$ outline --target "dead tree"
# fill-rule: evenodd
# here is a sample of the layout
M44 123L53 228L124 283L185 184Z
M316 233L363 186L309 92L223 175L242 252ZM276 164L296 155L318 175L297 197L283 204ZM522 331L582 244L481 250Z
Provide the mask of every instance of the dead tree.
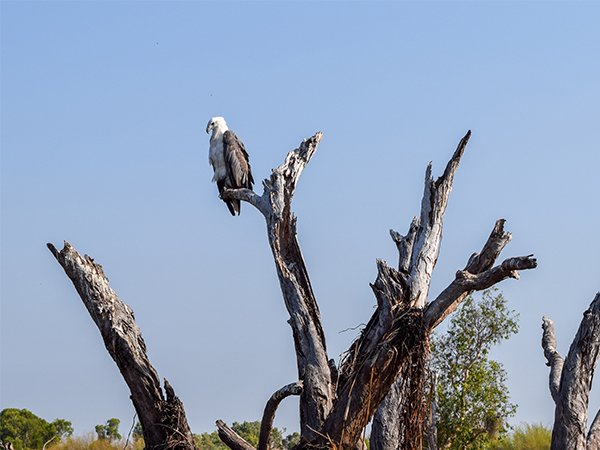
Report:
M473 291L486 289L507 278L519 278L518 270L535 268L537 263L532 255L507 259L498 265L494 265L501 251L512 237L503 230L504 220L498 220L481 252L473 254L463 270L458 271L454 280L431 303L426 300L441 241L443 218L454 176L470 135L470 131L460 142L441 177L433 180L431 163L427 169L420 216L413 219L406 236L390 231L399 253L399 264L396 270L381 260L377 260L378 276L371 286L377 301L377 307L372 317L337 366L329 357L319 311L297 237L296 218L292 212L291 204L300 175L316 151L322 135L317 133L288 154L283 165L273 170L270 178L263 181L264 190L262 196L248 189L227 190L222 193L222 199L238 199L252 204L263 214L285 305L289 313L298 367L298 380L274 393L265 408L259 440L259 450L267 450L274 416L279 402L289 395L299 395L301 440L296 449L320 448L349 450L362 447L361 435L376 411L389 430L398 430L394 438L381 434L378 442L386 449L419 449L424 419L423 388L430 332L440 323ZM167 398L163 397L156 373L147 360L144 344L130 308L119 300L109 286L101 267L88 257L82 258L65 242L65 248L59 252L49 243L49 248L64 268L102 333L107 349L117 364L130 388L133 402L140 418L147 446L192 449L194 445L181 404L166 382ZM252 446L219 419L217 426L222 440L233 450L253 450ZM397 394L380 407L390 389Z
M131 398L143 430L146 449L156 449L197 450L196 446L187 422L183 405L166 379L164 383L166 398L161 389L158 374L147 358L146 347L139 328L135 322L133 310L121 300L110 286L101 266L88 256L81 257L69 243L65 241L63 250L59 251L51 244L46 244L70 279L101 333L106 349L117 365L131 392Z
M555 416L552 437L551 450L595 450L600 449L600 410L596 415L588 432L587 428L589 395L595 370L600 354L600 293L597 293L589 308L584 312L582 321L570 347L566 360L562 358L556 349L557 345L555 337L553 321L544 315L542 326L543 330L542 345L547 363L550 368L549 383L550 392L555 404Z
M390 231L399 252L399 269L390 268L383 260L377 261L378 277L371 286L377 299L377 309L359 337L345 354L337 369L333 361L328 358L319 312L299 245L296 230L296 217L292 214L291 204L299 177L315 152L322 136L320 132L303 142L299 148L289 153L283 165L273 170L271 177L263 181L264 191L262 195L246 189L225 191L221 197L245 201L255 206L265 217L268 235L293 333L298 364L298 376L304 387L300 398L301 442L297 448L332 448L353 449L359 443L362 432L398 378L400 385L395 390L398 398L389 402L382 414L386 423L402 430L401 436L388 441L386 448L419 449L424 418L423 387L429 333L473 291L486 289L507 278L519 278L517 270L535 268L537 263L532 255L508 259L494 267L500 252L512 237L503 230L504 220L498 220L482 251L471 256L464 270L457 272L455 280L429 304L426 300L441 241L443 218L454 176L470 135L470 131L461 141L441 177L433 180L431 163L427 169L420 217L414 219L406 236ZM246 449L245 442L232 440L226 443L234 450ZM219 430L224 432L222 421Z

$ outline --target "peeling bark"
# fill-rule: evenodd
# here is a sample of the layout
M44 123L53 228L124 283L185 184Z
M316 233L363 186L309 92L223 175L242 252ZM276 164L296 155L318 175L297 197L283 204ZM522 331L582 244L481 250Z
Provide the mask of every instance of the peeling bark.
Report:
M67 241L60 252L49 242L48 247L73 283L84 304L101 333L106 349L117 365L131 392L131 398L142 426L147 449L160 449L197 450L188 425L182 403L175 395L169 383L165 380L166 400L163 395L157 372L150 363L146 353L146 347L139 328L135 322L133 310L121 300L110 286L101 266L88 256L81 257Z
M556 350L556 343L553 322L544 315L542 326L543 330L542 345L547 363L551 367L550 376L550 391L556 406L552 438L551 450L584 450L598 447L598 438L599 420L597 415L588 434L587 427L588 400L594 374L600 352L600 293L597 293L589 308L584 313L581 323L569 350L567 357L563 360Z

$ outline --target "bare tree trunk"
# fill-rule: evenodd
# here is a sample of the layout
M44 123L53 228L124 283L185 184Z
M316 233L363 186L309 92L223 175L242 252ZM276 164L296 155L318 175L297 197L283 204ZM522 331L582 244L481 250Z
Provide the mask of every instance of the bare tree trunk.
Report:
M556 342L553 323L547 316L543 317L543 330L542 345L550 370L549 384L552 397L556 405L552 439L551 450L581 450L598 448L598 430L600 426L599 412L596 416L588 434L587 427L588 400L594 374L600 352L600 293L597 293L589 308L585 311L582 321L565 360L560 355L556 349Z
M321 428L332 407L334 393L333 389L331 365L327 353L324 332L317 303L313 291L297 237L296 218L290 209L298 180L304 168L313 156L322 137L320 132L312 137L303 141L299 148L289 153L283 165L273 170L270 179L263 180L264 192L262 197L247 189L225 191L222 196L247 201L254 205L265 217L269 242L273 255L285 304L290 316L288 322L292 328L297 358L299 380L303 382L303 391L300 397L300 414L301 436L309 442Z
M426 438L428 446L428 450L437 450L437 386L438 372L434 371L431 375L430 392L430 397L428 401L429 409L429 417L426 426Z
M304 381L304 391L300 401L302 441L301 446L353 449L360 439L361 434L397 378L406 386L393 389L397 398L385 403L392 413L379 415L379 421L390 433L379 440L382 449L419 449L424 418L423 387L429 332L455 309L471 291L485 289L507 278L518 278L517 270L536 268L536 261L530 256L507 259L500 266L492 267L501 250L510 240L510 235L503 232L503 221L498 221L481 254L474 254L463 271L458 272L455 281L428 305L426 299L441 240L443 218L454 176L470 135L470 131L461 141L441 177L433 181L430 164L427 170L420 218L414 218L406 237L390 231L399 251L399 269L395 270L382 261L377 262L378 276L372 288L377 299L378 307L364 330L345 355L340 364L339 374L332 370L325 351L325 341L316 303L296 236L295 218L291 212L291 202L300 173L312 156L321 137L320 133L303 142L299 149L289 153L284 164L274 171L270 179L263 182L265 192L260 196L249 190L231 190L223 193L223 197L246 201L252 204L265 216L269 239L295 339L300 379ZM398 430L392 433L391 415L397 416ZM306 367L310 367L315 378L307 384Z
M397 449L399 444L404 442L404 422L402 419L402 413L406 406L404 403L406 387L402 376L398 376L396 380L392 386L374 415L371 429L370 444L372 450L385 450L392 447Z
M120 300L116 293L111 289L101 266L95 263L89 256L81 257L67 241L60 252L51 244L46 244L73 283L78 293L100 331L107 350L117 365L131 392L131 398L142 426L146 448L155 449L197 450L189 428L182 403L175 395L169 383L165 380L166 400L163 395L157 373L148 360L145 344L131 308Z

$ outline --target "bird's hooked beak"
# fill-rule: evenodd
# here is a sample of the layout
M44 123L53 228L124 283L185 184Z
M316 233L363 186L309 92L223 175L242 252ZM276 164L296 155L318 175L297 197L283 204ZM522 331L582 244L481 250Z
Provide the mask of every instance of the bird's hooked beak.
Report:
M208 134L212 128L211 125L213 124L209 123L206 128L206 133Z

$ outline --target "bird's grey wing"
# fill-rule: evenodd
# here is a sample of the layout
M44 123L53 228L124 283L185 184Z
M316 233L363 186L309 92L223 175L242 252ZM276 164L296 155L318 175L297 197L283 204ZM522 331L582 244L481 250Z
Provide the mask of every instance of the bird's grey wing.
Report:
M223 136L224 155L228 173L228 178L232 188L252 188L253 179L249 162L249 157L242 142L233 131L227 130Z

